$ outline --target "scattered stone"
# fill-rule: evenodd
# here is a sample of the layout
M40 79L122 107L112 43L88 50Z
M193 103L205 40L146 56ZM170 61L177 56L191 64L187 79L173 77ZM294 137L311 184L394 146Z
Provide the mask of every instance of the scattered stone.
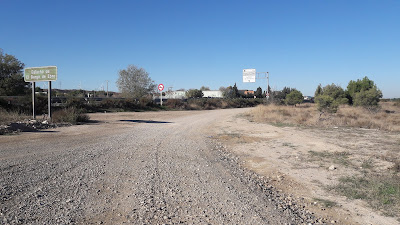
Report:
M332 171L337 169L338 168L334 165L331 165L328 169Z

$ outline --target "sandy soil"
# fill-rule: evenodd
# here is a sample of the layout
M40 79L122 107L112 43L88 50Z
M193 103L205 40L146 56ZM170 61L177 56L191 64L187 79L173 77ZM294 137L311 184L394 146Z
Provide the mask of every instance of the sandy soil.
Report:
M370 159L374 161L374 169L385 172L394 164L383 159L390 157L400 157L399 147L400 133L390 133L377 130L341 128L336 127L328 129L289 127L278 127L267 124L253 122L243 114L220 121L214 128L216 137L227 145L232 151L240 156L248 168L272 180L273 185L287 192L306 199L310 209L318 214L329 218L339 224L400 224L395 218L383 216L381 212L377 212L369 208L366 203L360 200L350 200L326 190L325 186L336 184L341 176L360 174L363 168L361 166L363 161ZM350 164L329 158L313 157L312 153L345 153ZM336 203L336 206L329 208L322 203L326 200Z

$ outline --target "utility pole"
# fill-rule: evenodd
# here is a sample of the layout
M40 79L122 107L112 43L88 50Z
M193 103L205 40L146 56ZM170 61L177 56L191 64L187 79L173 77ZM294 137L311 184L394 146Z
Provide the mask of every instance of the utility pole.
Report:
M108 88L108 82L110 81L106 80L107 84L107 99L109 97Z
M257 72L257 78L255 79L267 79L267 84L266 95L267 101L269 98L269 94L270 96L269 89L269 72ZM260 77L260 74L264 74L264 76Z

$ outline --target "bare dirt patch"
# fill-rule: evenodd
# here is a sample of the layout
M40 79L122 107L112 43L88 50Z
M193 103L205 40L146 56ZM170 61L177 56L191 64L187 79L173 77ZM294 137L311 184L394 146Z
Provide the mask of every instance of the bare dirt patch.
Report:
M271 180L272 185L307 201L309 209L339 224L398 224L400 216L399 212L397 184L394 180L399 180L399 172L396 168L400 154L400 133L373 129L369 129L328 126L317 128L279 125L279 126L250 121L255 119L243 115L221 121L214 127L215 137L221 141L244 161L247 167ZM356 186L365 177L374 178L379 178L382 185L375 183L378 179ZM376 189L378 194L372 194L368 191ZM357 192L351 192L357 188Z

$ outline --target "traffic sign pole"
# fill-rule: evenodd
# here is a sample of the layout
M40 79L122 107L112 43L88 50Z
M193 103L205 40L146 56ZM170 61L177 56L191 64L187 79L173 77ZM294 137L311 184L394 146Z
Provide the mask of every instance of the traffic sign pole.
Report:
M162 107L162 102L163 104L162 99L162 92L164 88L164 85L163 84L159 84L158 87L159 92L160 90L160 103Z

